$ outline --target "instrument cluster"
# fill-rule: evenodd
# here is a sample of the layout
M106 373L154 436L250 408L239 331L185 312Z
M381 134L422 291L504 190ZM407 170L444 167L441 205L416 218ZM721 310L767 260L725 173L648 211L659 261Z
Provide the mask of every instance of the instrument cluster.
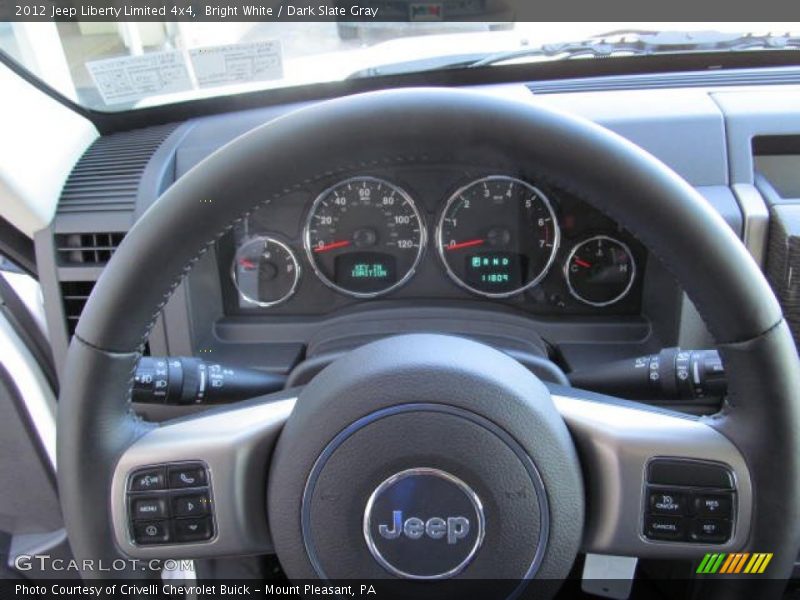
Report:
M525 305L534 312L588 312L582 309L610 308L624 313L639 306L630 294L639 288L645 252L631 236L606 217L563 192L551 190L521 176L493 173L453 182L439 200L426 193L423 202L400 183L382 175L361 175L342 179L317 192L309 191L293 232L289 212L270 203L235 229L227 272L235 291L239 311L275 309L295 302L305 279L311 277L335 295L352 301L385 297L479 297ZM419 270L426 270L425 282L414 288Z

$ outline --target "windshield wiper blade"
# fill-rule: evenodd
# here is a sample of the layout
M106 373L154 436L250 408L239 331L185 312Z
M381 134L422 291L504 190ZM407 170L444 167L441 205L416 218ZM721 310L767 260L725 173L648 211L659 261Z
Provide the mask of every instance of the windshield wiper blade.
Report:
M354 72L347 76L348 80L372 77L396 75L414 72L434 71L462 66L470 66L484 57L486 53L477 53L473 52L453 56L435 57L425 58L367 67Z
M600 58L612 56L616 54L641 55L664 53L679 53L725 51L742 51L756 49L800 49L800 37L789 33L779 34L725 33L716 31L682 32L656 31L627 29L607 32L582 41L552 43L539 46L527 46L507 51L485 54L469 53L412 60L369 67L352 73L347 79L451 69L482 67L519 59L540 57L547 58L567 59L587 57Z
M621 30L605 33L584 41L546 44L540 46L523 48L488 55L466 66L473 67L482 67L527 57L561 57L565 59L585 57L607 57L616 54L643 55L661 53L710 52L717 51L738 51L756 49L800 49L800 37L788 33L780 34L723 33L715 31L682 32L629 30Z

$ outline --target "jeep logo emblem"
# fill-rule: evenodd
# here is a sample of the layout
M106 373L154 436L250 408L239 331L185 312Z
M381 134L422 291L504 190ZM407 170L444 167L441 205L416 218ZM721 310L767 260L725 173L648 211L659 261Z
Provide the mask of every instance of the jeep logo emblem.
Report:
M395 510L393 514L392 525L381 524L378 529L379 535L386 539L397 539L401 534L411 539L419 539L426 535L433 539L441 539L446 536L448 544L454 544L459 540L465 538L469 532L470 525L468 519L462 516L456 517L448 517L446 520L440 517L432 517L425 521L417 517L411 517L404 521L402 511Z
M446 472L431 468L413 468L393 475L380 484L370 496L365 509L363 528L366 544L372 555L381 566L392 574L409 579L442 579L454 576L463 571L475 556L483 540L485 524L482 504L473 490L461 480Z

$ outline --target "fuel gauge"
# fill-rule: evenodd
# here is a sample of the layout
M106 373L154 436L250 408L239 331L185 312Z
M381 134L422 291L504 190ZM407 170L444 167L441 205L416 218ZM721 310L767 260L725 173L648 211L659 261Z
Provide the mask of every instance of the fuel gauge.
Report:
M275 238L263 236L248 239L237 249L231 269L231 276L241 298L248 303L262 307L270 307L285 301L293 295L299 281L300 268L297 258L288 246Z
M572 295L580 301L592 306L602 307L616 303L629 293L635 278L635 261L629 248L623 242L605 235L598 235L578 243L571 251L564 267L567 284Z

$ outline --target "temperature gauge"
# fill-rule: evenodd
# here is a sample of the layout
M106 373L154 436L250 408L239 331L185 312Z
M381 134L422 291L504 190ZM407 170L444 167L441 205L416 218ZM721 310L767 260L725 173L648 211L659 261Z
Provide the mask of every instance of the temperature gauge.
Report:
M300 279L300 266L294 254L287 245L271 237L256 237L246 241L237 249L231 269L231 276L241 298L248 303L262 307L270 307L285 301L293 295Z
M627 295L633 284L635 276L635 261L628 246L616 239L603 235L598 235L578 243L571 251L565 265L565 276L571 294L579 300L589 305L601 307L617 302Z

